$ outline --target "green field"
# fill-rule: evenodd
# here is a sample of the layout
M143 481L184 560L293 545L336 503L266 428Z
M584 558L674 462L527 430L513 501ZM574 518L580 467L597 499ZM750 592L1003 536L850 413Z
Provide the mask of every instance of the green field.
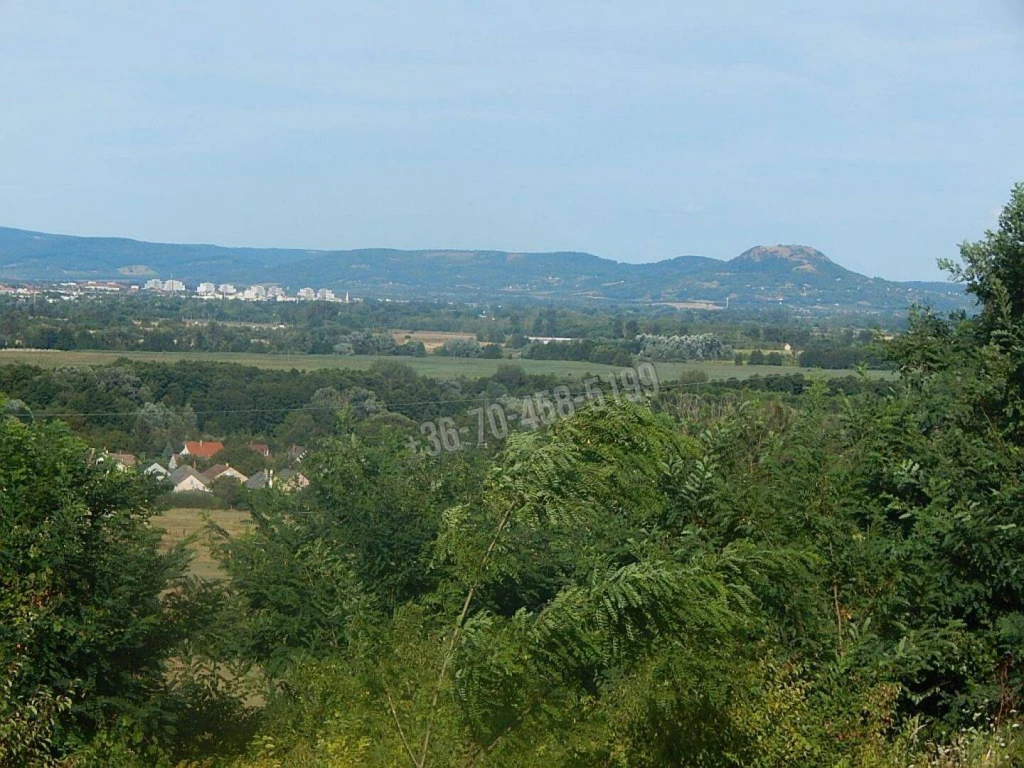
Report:
M418 374L436 377L483 377L493 375L501 364L511 362L506 360L430 357L423 358L397 357L314 355L276 355L243 353L62 351L50 350L9 350L0 350L0 364L25 363L46 367L66 365L108 365L120 358L157 362L173 362L181 360L231 363L278 370L365 369L380 361L393 361L409 364ZM730 362L701 362L697 363L657 363L659 377L665 381L673 380L686 370L703 370L711 379L746 378L756 375L772 375L802 373L809 376L842 376L852 372L803 368L792 366L737 366ZM590 373L598 374L616 370L611 366L585 362L516 359L515 363L531 374L555 374L568 379L580 379ZM870 375L881 378L889 376L888 372L872 371Z

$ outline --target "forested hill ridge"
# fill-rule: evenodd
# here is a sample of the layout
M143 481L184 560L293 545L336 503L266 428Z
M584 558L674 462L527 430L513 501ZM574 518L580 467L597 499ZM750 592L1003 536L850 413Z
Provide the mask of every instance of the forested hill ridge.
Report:
M623 263L580 252L523 253L476 250L417 250L365 249L328 251L224 247L215 245L150 243L122 238L76 237L0 227L0 280L52 280L176 278L192 284L202 281L242 283L277 283L294 288L309 285L351 291L360 295L399 298L449 297L459 299L513 297L659 302L718 306L755 307L779 305L832 310L901 311L914 302L946 309L969 305L958 285L935 282L902 283L867 277L840 266L818 250L804 245L757 246L728 261L698 256L685 256L644 264Z

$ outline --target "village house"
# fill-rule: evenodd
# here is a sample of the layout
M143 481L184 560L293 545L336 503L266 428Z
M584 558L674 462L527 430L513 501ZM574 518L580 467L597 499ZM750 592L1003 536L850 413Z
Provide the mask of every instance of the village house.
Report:
M309 481L302 473L289 469L284 469L279 474L277 479L280 489L287 491L300 490L309 486Z
M265 488L272 487L273 477L273 470L259 470L245 482L245 486L251 490L259 490Z
M199 459L209 460L223 449L223 443L218 441L186 441L183 448L180 452L180 456L186 456Z
M155 477L160 480L165 479L169 476L170 472L160 464L158 462L154 462L143 470L143 474Z
M125 471L136 468L137 463L137 459L134 454L123 452L112 452L107 454L109 458L119 470Z
M120 471L125 471L136 468L137 460L134 454L119 452L112 452L104 450L98 450L89 448L89 459L98 465L102 465L108 463Z
M210 482L223 478L228 478L244 484L250 478L228 464L218 464L211 467L201 474Z
M168 479L172 486L172 492L176 493L192 491L205 492L211 492L209 486L209 482L205 477L192 467L186 465L178 468L169 475Z
M309 485L309 480L302 474L290 469L286 469L277 474L272 470L261 470L249 478L245 485L251 490L258 490L266 488L274 488L287 492L301 490Z

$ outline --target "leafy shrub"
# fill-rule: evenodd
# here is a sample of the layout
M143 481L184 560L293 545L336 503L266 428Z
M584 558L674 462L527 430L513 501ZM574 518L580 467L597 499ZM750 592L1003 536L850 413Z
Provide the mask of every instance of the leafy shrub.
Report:
M677 361L700 360L713 360L725 358L732 354L730 349L724 345L718 337L713 334L704 334L680 336L665 336L644 334L637 337L641 345L640 355L654 360Z

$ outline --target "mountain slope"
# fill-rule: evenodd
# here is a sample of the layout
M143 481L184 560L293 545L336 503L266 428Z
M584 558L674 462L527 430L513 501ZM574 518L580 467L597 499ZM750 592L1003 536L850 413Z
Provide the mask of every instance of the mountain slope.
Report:
M114 279L144 275L166 277L172 276L188 280L213 278L236 279L244 277L255 270L279 267L308 256L311 252L298 250L233 248L201 244L172 244L152 243L124 238L106 238L59 235L0 227L0 278L26 280Z
M901 311L914 301L945 309L968 305L959 286L936 283L898 283L864 276L846 269L811 247L796 245L757 246L728 261L696 256L683 256L654 263L626 264L579 252L517 253L500 251L363 249L342 251L242 248L197 244L159 244L119 238L88 238L0 228L0 280L41 280L177 278L193 284L202 281L242 283L276 282L294 289L306 285L353 292L362 295L402 298L440 297L470 299L524 296L565 300L607 299L674 303L710 302L721 305L756 307L780 305L827 310Z

